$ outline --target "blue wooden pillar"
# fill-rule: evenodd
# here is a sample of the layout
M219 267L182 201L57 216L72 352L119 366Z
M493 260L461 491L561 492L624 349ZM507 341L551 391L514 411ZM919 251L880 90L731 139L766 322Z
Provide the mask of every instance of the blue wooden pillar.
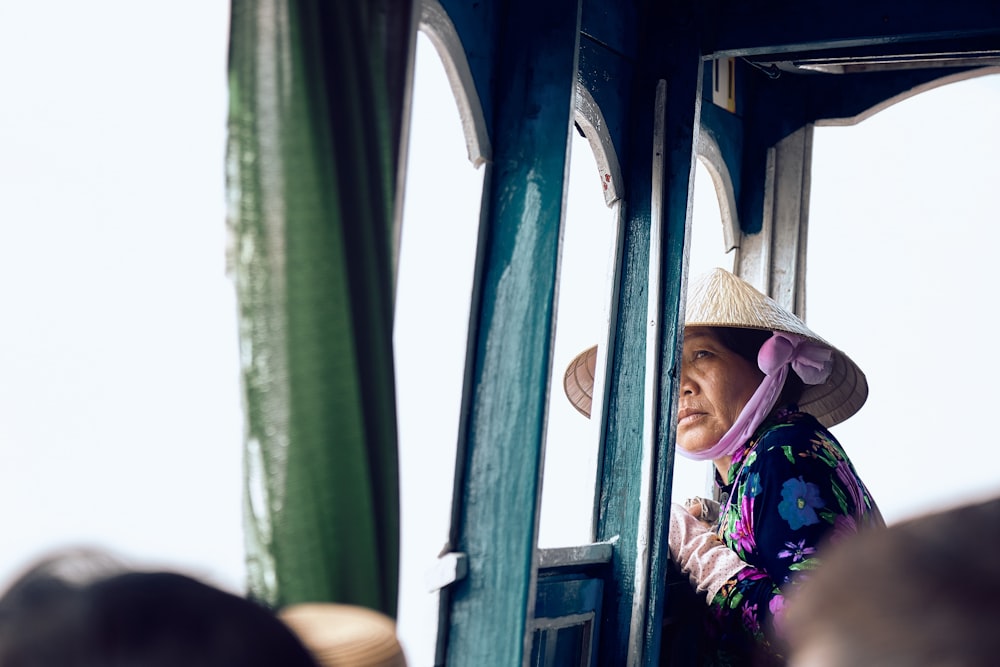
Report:
M649 341L654 345L655 376L651 378L652 398L648 415L652 422L654 468L653 472L649 577L646 599L643 665L659 665L661 628L666 588L669 516L675 448L677 405L684 304L687 284L687 261L690 233L691 210L702 99L702 64L697 31L690 29L693 17L672 13L667 41L672 45L663 55L661 94L662 106L658 105L658 129L654 129L654 166L662 150L662 178L658 180L655 166L653 179L654 203L660 202L659 216L653 211L654 238L658 224L660 231L650 264L650 311L658 316L658 326L651 326Z
M629 648L630 624L635 597L636 565L639 539L637 521L641 503L640 480L642 456L643 408L647 309L648 305L647 283L650 252L650 139L652 132L652 109L655 90L644 77L637 81L629 110L630 125L628 158L623 166L626 188L621 225L622 242L616 332L611 352L612 360L607 379L607 398L596 538L614 544L610 578L614 585L608 587L602 621L599 664L625 665Z
M485 178L476 303L470 333L472 365L462 451L458 462L452 547L466 556L467 575L451 587L447 646L448 665L520 665L527 659L527 622L531 618L535 591L535 550L539 480L550 359L559 231L562 216L579 34L580 0L511 0L491 9L496 17L492 59L496 64L491 81L479 80L481 98L492 101L492 144L495 152ZM490 48L483 44L464 44L467 50Z
M670 500L681 302L687 284L684 264L700 105L702 63L693 18L672 7L647 7L636 26L635 84L626 109L629 130L621 153L626 183L616 327L608 387L597 539L615 542L612 564L613 594L608 596L601 631L600 664L658 664L668 552L665 539ZM657 39L643 39L649 25L656 26Z

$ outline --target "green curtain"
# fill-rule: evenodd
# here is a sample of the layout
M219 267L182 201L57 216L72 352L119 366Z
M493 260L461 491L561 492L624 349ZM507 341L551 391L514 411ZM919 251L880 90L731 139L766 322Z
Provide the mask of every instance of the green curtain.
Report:
M275 606L307 601L331 601L363 605L395 616L398 573L398 468L392 346L396 174L412 44L412 3L387 0L232 0L229 62L230 104L227 179L231 241L230 267L237 289L246 425L244 430L249 594Z

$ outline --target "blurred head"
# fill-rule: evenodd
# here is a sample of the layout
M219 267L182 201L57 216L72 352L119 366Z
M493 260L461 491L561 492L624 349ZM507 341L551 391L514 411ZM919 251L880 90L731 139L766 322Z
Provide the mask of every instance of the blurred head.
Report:
M168 572L125 572L103 576L85 583L57 575L48 564L32 571L16 582L0 600L0 666L30 667L140 667L161 667L174 666L207 667L219 665L317 667L311 656L292 631L269 610L249 600L220 590L185 575Z
M793 667L845 667L859 665L878 665L882 667L938 667L942 666L983 667L996 664L1000 655L1000 614L995 603L1000 597L1000 498L906 521L832 545L823 563L787 602L784 625Z

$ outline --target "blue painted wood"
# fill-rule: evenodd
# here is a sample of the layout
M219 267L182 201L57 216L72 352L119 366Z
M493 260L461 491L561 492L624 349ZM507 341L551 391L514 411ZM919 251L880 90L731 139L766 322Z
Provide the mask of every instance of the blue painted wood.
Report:
M604 541L616 540L611 566L611 578L616 585L605 593L605 612L600 630L599 664L618 665L626 662L635 577L636 541L636 523L639 512L642 427L643 423L642 402L645 366L645 343L649 246L649 177L627 177L621 225L622 243L615 338L611 351L612 363L607 382L603 451L601 461L597 539ZM628 115L631 120L627 165L623 164L623 173L636 174L649 173L651 124L653 91L646 78L637 87L641 93L632 97Z
M773 62L828 57L847 58L886 54L944 53L996 49L1000 43L1000 3L963 0L953 3L854 0L823 5L813 3L725 0L699 15L704 55L748 57L738 61L738 117L705 102L702 119L704 127L717 141L732 175L741 227L747 234L761 231L767 151L783 138L820 119L852 117L906 91L937 78L972 70L965 68L876 72L857 74L798 74L781 71ZM752 58L756 67L746 64Z
M636 601L646 614L636 641L646 664L655 664L659 656L659 625L662 620L666 549L661 539L669 498L675 392L673 382L679 318L677 314L684 285L682 259L684 255L688 201L692 184L694 140L699 111L702 67L691 17L661 12L642 15L642 24L676 25L663 42L646 43L647 50L639 52L635 91L624 111L628 119L627 158L622 160L627 188L613 367L608 383L607 420L602 469L598 539L617 538L611 573L617 588L606 592L605 619L601 629L600 664L624 664L628 659L630 628L637 576L649 575L649 599ZM664 373L660 387L661 398L654 464L656 472L651 559L643 567L637 542L644 527L637 525L643 500L640 484L647 326L653 319L657 320ZM667 79L665 181L661 184L664 206L661 219L651 220L653 137L653 115L656 81ZM660 298L654 314L648 311L650 261L659 262ZM651 248L651 225L661 225L662 247ZM665 48L665 44L686 46L675 52ZM636 566L649 568L637 573Z
M601 108L618 153L627 192L624 204L622 263L613 368L609 382L606 430L599 495L598 539L617 539L601 631L600 664L623 664L628 658L631 618L636 579L637 540L639 536L641 445L644 416L642 399L645 374L650 228L652 109L656 77L673 77L662 44L643 42L645 50L637 53L641 42L634 38L642 26L658 19L647 11L632 24L617 23L617 27L630 32L628 51L639 58L636 62L586 34L581 40L579 77ZM679 294L684 233L668 235L673 245L662 250L665 266L671 267L665 299L676 304ZM688 68L686 96L690 114L685 124L687 147L691 150L693 114L696 107L697 78L702 67L696 51L684 62ZM665 448L660 457L661 495L669 498L669 471L673 468ZM658 606L647 612L649 627L657 627L662 614L662 594L653 598ZM658 648L658 633L640 640L648 643L654 662ZM606 29L602 34L606 41L614 43L615 37ZM584 31L587 26L589 3L584 3ZM669 314L667 327L676 323L676 313ZM685 177L682 190L690 185L689 177ZM659 565L653 576L661 576ZM680 209L687 210L685 198ZM695 43L688 39L689 50Z
M764 191L768 149L807 124L826 119L852 118L894 97L937 80L975 72L976 68L938 68L927 70L909 70L830 75L782 73L775 79L737 60L737 113L731 113L712 104L710 91L705 93L701 116L702 129L715 139L730 171L738 204L738 215L742 231L755 234L762 229ZM704 74L707 81L710 71Z
M579 78L601 107L618 154L625 182L618 298L607 391L599 496L598 540L615 539L601 628L601 664L622 664L626 660L636 575L644 385L647 324L658 318L661 334L655 342L662 367L656 423L656 472L650 581L643 635L645 663L655 663L664 595L665 529L671 478L678 311L685 280L682 267L703 52L753 57L835 48L841 53L892 49L963 44L961 31L972 32L979 43L998 34L995 4L958 0L939 12L929 1L853 0L819 7L789 0L660 3L635 0L607 3L590 0L530 4L525 0L441 0L462 36L496 150L496 161L488 171L476 313L470 335L475 357L470 373L470 400L458 476L454 548L470 553L470 575L453 590L449 662L456 664L514 664L524 659L523 633L532 605L532 565L538 462L557 231L558 207L554 193L560 192L565 146L553 106L565 113L561 72L569 71L568 16L580 21ZM867 75L864 79L823 75L773 78L743 59L737 65L748 83L738 93L740 115L702 108L701 121L717 139L735 178L744 229L760 228L766 149L804 124L887 98L931 74ZM653 92L660 77L669 82L662 244L651 248L650 175ZM656 258L660 297L649 311L649 262ZM545 90L560 89L558 104Z
M603 605L603 590L613 588L614 582L608 578L608 564L612 551L611 545L600 544L545 550L540 555L531 654L532 665L597 665L597 647L600 641L600 621ZM547 644L556 642L555 651Z
M603 581L599 578L553 577L539 582L536 610L536 618L556 618L570 614L579 614L591 611L599 611L603 586Z
M631 61L635 60L640 44L636 37L639 26L639 16L643 12L642 3L636 0L620 0L609 2L605 0L583 0L581 24L581 36L603 46L611 52Z
M653 266L659 277L659 303L654 307L659 319L658 335L659 375L658 401L653 408L655 451L655 475L650 546L649 583L643 642L643 664L651 667L659 664L660 639L666 590L669 516L675 444L677 402L683 320L681 308L686 290L687 270L684 264L688 255L691 201L693 194L696 147L701 115L703 72L697 32L678 30L670 33L671 48L665 55L663 69L667 85L664 148L666 157L663 190L662 246L651 255L661 261L660 267ZM679 27L686 24L682 15L671 22Z
M539 471L552 335L551 331L559 233L572 114L579 30L579 0L562 0L539 3L528 0L509 0L496 8L495 69L492 82L494 162L488 167L481 238L482 265L476 283L481 302L473 308L471 404L461 458L454 545L468 556L468 575L451 591L447 663L458 665L521 665L526 657L527 625L534 600L535 577L533 568Z
M611 368L607 382L603 447L598 494L597 540L614 541L615 548L611 564L613 587L605 591L605 610L600 630L599 664L626 664L634 593L640 499L641 447L644 416L643 405L647 319L647 287L650 246L650 190L652 119L656 81L654 73L641 66L647 62L640 53L627 95L604 112L614 118L620 115L625 125L619 158L625 183L625 193L622 208L618 295L614 318L615 334L611 350Z
M684 251L686 216L702 68L694 33L683 42L688 47L679 58L672 58L662 42L644 42L636 63L635 84L627 101L613 106L612 118L619 112L628 122L622 161L626 184L625 211L622 222L623 238L612 371L609 376L597 539L617 539L611 566L615 589L606 591L605 616L601 628L600 664L625 664L628 658L630 625L636 585L640 506L643 501L640 484L647 329L651 318L658 318L665 348L671 349L676 344L677 310L683 283L682 259ZM662 220L651 220L653 115L656 81L667 78L668 100L674 100L668 108L667 177L663 192L667 206ZM652 665L658 658L659 624L662 614L662 582L652 581L652 606L639 599L638 604L646 609L645 628L636 640ZM656 454L657 503L669 497L670 444L662 441ZM660 255L661 300L655 315L648 312L649 264L654 253ZM665 378L664 419L671 422L674 391ZM654 252L650 244L652 224L662 224L664 245ZM668 20L662 10L641 15L641 25ZM681 36L690 25L691 17L671 16ZM661 563L645 574L663 578ZM654 541L653 560L665 557ZM663 361L667 370L674 366L672 354ZM663 427L661 435L668 438L673 432Z
M980 0L952 0L945 4L932 0L843 0L836 2L802 2L798 0L723 0L709 6L706 2L702 17L704 40L701 48L706 55L746 56L764 53L785 53L807 49L869 45L884 45L931 38L942 39L1000 34L1000 3Z
M740 59L733 62L734 69L736 112L731 112L713 103L712 98L712 89L713 65L712 61L705 61L702 86L701 131L714 139L727 166L733 185L735 197L739 200L742 193L742 181L744 130L743 111L746 106L746 98L744 93L746 78L752 74L750 66Z
M606 125L607 130L615 148L624 180L628 179L627 143L626 137L631 121L627 114L634 83L634 62L618 53L584 35L581 35L578 71L578 80L588 91L601 109Z
M585 577L578 574L563 575L550 575L539 580L531 652L532 665L559 667L566 665L597 665L597 647L600 643L599 624L603 598L604 582L603 578ZM544 650L543 642L556 641L555 651Z
M489 135L493 135L494 115L493 80L497 69L503 62L497 51L497 28L499 21L499 15L506 1L486 2L470 2L466 0L438 0L455 27L463 46L482 107L485 126Z
M912 40L908 39L886 43L870 43L857 46L820 48L820 45L810 46L802 50L791 53L760 54L755 56L746 57L746 61L755 63L778 62L786 62L798 65L815 64L833 60L843 62L865 60L883 62L889 59L898 62L912 60L913 56L934 54L937 58L948 56L959 56L964 59L995 59L995 52L998 46L998 38L997 29L992 29L981 34L969 35L949 35L942 37Z

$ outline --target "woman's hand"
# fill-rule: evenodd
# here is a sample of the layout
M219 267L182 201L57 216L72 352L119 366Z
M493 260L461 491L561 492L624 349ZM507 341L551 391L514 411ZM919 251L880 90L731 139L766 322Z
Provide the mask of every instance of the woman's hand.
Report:
M693 497L688 499L684 502L684 506L691 515L697 519L708 524L714 524L718 519L720 511L720 505L717 501L701 497Z
M746 566L736 553L727 547L715 533L705 524L690 514L688 510L678 504L671 504L668 543L671 557L681 570L687 574L693 586L700 592L704 592L709 603L724 584Z
M684 506L690 514L700 520L703 506L699 497L685 499Z

